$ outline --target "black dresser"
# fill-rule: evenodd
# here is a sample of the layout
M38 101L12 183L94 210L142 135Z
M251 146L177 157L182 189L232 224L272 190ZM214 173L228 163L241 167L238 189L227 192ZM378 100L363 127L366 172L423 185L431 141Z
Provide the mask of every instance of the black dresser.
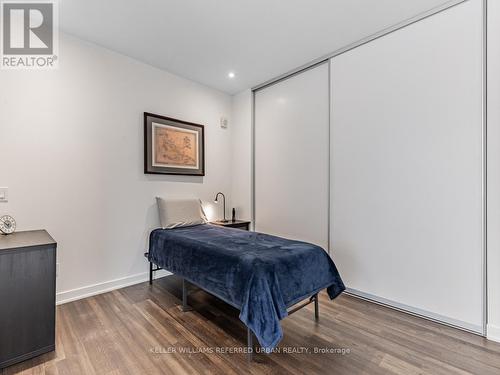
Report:
M56 273L56 242L45 230L20 232L9 235L0 235L0 369L55 349L55 295Z

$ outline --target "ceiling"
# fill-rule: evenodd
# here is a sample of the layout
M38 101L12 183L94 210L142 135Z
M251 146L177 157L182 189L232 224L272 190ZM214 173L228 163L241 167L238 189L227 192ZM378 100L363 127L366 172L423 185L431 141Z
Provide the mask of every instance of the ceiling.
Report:
M63 31L157 67L228 93L233 94L266 81L367 36L448 1L441 0L199 0L65 0L60 2L60 24ZM236 73L234 78L227 77L230 71Z

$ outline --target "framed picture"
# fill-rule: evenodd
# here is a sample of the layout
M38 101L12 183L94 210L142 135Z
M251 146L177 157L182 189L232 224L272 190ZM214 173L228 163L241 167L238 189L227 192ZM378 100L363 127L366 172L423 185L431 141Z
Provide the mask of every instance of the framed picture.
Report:
M144 173L149 174L165 174L199 176L204 176L205 172L204 159L204 126L154 114L144 112L144 141L145 145L144 168Z

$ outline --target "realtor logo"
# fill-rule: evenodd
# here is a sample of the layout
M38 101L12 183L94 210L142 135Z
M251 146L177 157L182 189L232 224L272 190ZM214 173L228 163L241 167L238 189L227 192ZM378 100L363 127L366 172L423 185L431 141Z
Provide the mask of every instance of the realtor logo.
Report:
M1 32L1 69L51 69L57 66L58 33L57 26L57 2L36 0L31 2L8 1L1 1L1 19L2 23Z

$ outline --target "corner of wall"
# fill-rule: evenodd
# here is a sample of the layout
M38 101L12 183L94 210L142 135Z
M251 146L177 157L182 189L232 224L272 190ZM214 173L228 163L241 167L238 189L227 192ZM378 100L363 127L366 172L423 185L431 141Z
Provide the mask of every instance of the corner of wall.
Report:
M500 344L500 326L497 326L492 324L488 324L487 327L487 339L492 341L499 342Z
M252 91L249 89L237 94L232 97L232 105L231 122L230 126L232 130L231 181L231 205L236 208L237 219L251 220L251 146L252 136L251 131L252 109Z
M487 335L488 339L500 342L500 234L498 229L500 225L500 197L499 193L500 185L500 108L498 104L500 96L500 2L493 0L487 0L487 128L487 189L488 193L487 200L487 270L488 316Z

